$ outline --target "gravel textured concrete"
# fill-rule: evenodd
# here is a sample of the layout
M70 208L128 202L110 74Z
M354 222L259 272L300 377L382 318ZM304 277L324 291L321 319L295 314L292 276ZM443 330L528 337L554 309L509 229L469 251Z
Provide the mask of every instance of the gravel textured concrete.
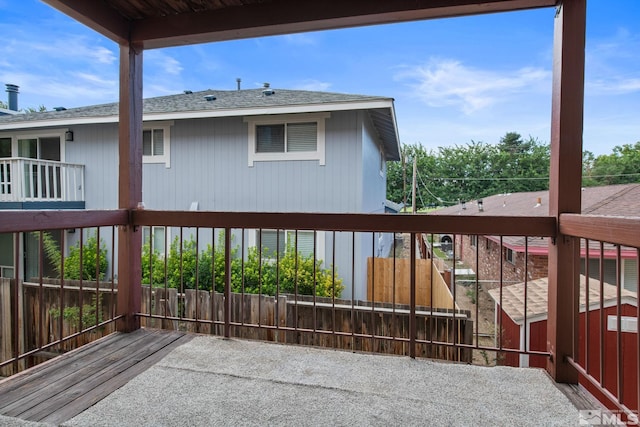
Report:
M51 424L40 423L36 422L32 422L10 417L5 417L7 416L0 415L0 426L5 427L51 427Z
M68 427L101 426L136 426L294 425L299 426L344 425L513 426L565 426L579 424L578 411L541 370L461 365L391 356L356 354L348 352L199 336L175 350L154 366L94 406L63 425Z

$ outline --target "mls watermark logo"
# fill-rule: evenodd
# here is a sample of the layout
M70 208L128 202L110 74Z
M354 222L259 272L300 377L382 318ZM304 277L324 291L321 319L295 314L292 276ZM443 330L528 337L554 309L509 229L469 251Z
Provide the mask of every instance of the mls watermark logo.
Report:
M593 410L579 410L579 425L600 426L605 426L612 425L616 426L635 425L639 425L639 418L637 413L626 414L626 422L623 421L623 411L612 411L595 409Z

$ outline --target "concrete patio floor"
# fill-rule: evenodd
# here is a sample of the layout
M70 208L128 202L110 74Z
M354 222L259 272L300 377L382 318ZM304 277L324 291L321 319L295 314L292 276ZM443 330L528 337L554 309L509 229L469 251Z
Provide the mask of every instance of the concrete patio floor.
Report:
M482 367L392 356L375 355L238 340L230 340L209 336L197 336L190 341L178 347L162 360L92 407L62 425L71 427L118 426L187 426L245 425L249 426L282 425L308 426L323 425L376 426L401 425L450 426L567 426L579 424L578 410L542 370L502 367ZM0 416L0 426L40 426L47 425Z

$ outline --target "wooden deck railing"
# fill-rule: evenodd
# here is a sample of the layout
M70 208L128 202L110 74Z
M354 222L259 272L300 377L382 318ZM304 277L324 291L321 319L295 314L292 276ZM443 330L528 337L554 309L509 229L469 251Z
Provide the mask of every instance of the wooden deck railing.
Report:
M581 248L581 255L585 262L585 281L578 284L577 293L585 295L584 300L580 301L581 312L577 321L579 339L574 343L575 351L569 362L580 372L580 381L590 392L611 409L623 411L631 424L637 424L640 407L640 309L637 296L640 277L640 217L607 217L588 215L565 214L560 217L560 232L577 239Z
M217 212L133 211L112 211L60 212L48 211L4 212L0 233L16 233L55 229L104 227L111 253L117 253L115 227L131 227L142 237L144 227L165 227L160 272L148 262L149 277L161 277L144 291L139 277L119 277L114 286L118 293L136 294L140 305L134 314L149 326L161 326L234 336L243 329L262 339L274 339L284 342L321 344L368 351L381 349L411 356L437 354L428 352L428 347L445 349L446 357L458 360L465 353L476 362L491 359L503 364L507 354L546 358L552 353L543 347L506 341L502 316L494 315L494 333L488 333L480 324L486 317L481 310L481 299L491 288L498 308L503 302L503 294L512 282L503 278L505 268L517 269L513 265L500 261L501 274L497 279L482 276L475 263L475 278L456 279L455 270L450 285L451 309L418 305L423 297L417 287L417 247L412 242L404 247L404 255L396 244L387 255L378 253L381 236L404 237L415 243L418 232L431 241L445 233L453 237L453 260L461 258L459 246L465 236L487 236L502 245L507 236L520 236L525 243L525 267L533 253L528 242L559 239L574 239L587 249L575 252L587 258L607 259L606 250L594 251L591 247L613 248L620 278L623 257L632 250L637 267L640 244L640 219L561 214L559 224L554 217L471 217L449 216ZM559 325L573 330L575 352L569 361L581 375L581 381L614 406L629 411L637 410L640 382L637 375L639 339L637 302L631 315L623 306L637 295L635 290L623 290L619 279L613 320L607 320L609 306L597 306L598 316L614 326L615 357L604 350L609 334L598 322L603 339L586 339L578 331L594 329L593 317L576 314L574 325ZM275 288L267 288L263 277L258 276L258 287L249 291L248 252L252 245L261 251L260 239L251 241L250 235L261 235L260 230L293 230L313 232L312 258L324 260L313 270L337 268L337 275L345 286L344 293L322 297L314 291L305 295L298 287L283 289L284 270L268 268L277 264L283 252L275 251L268 257L258 254L258 274L275 274ZM391 259L408 258L411 266L407 284L400 283L395 270L385 276L391 280L392 292L380 293L366 286L380 281L366 275L379 274L378 268L367 272L367 260L383 256ZM0 362L0 367L10 366L61 343L37 343L34 348L25 348L15 337L12 354ZM192 238L200 252L212 244L211 265L186 266L186 242ZM522 279L524 286L524 325L535 321L529 315L534 295L527 296L531 273L524 267ZM196 273L206 267L213 271L213 284L186 280L187 270L195 268ZM404 306L395 301L396 288L407 285L409 290L409 303ZM176 238L179 263L169 266L171 242ZM168 268L178 268L178 282L170 283ZM636 356L627 356L629 335L633 338ZM11 299L12 308L22 298L14 286ZM12 328L16 331L20 320L11 307ZM634 360L635 376L626 371L630 357ZM562 266L579 271L581 259L576 257L573 265ZM436 323L448 316L452 321L443 329ZM36 299L44 280L30 290ZM125 315L115 313L106 321L111 324ZM63 341L77 336L87 330L56 338ZM604 356L594 362L591 347ZM20 271L21 260L16 256L16 271ZM375 295L391 295L378 302ZM96 292L94 287L87 286L86 292ZM579 322L591 322L580 329ZM172 297L177 304L168 307ZM607 366L612 362L614 375ZM527 342L535 337L524 335ZM358 298L358 289L365 290Z

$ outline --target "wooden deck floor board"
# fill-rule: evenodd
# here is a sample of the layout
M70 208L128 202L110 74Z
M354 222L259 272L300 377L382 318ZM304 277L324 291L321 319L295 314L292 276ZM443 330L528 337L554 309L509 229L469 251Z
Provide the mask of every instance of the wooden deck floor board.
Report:
M16 377L17 386L11 383L12 376L0 384L0 395L6 403L0 410L0 414L32 421L42 421L59 424L80 413L111 393L154 364L176 347L190 339L189 335L180 332L141 330L128 334L115 334L109 339L84 346L82 353L65 358L64 355L49 362L41 369L50 375L38 371L39 366L30 369L28 375Z
M143 334L142 330L126 334L122 334L118 333L110 334L91 343L92 351L89 352L83 347L77 349L64 354L65 358L54 358L40 364L34 369L28 369L10 377L3 379L0 383L0 389L3 393L0 397L0 409L6 404L6 399L15 391L26 385L29 385L43 377L51 379L56 377L56 374L63 365L70 364L80 365L86 360L95 357L95 353L103 348L111 346L116 339L120 344L137 340L142 338Z
M129 334L112 333L103 340L97 341L90 346L84 346L74 351L61 355L56 358L37 366L36 369L29 369L0 383L0 413L4 413L7 407L25 396L31 396L34 385L41 385L43 381L47 383L54 383L64 379L69 374L100 360L110 353L135 343L145 338L148 334L137 331Z
M189 340L193 336L187 335L183 335L182 337L174 340L163 347L154 353L149 355L144 359L144 363L137 363L120 372L117 376L113 376L105 381L92 381L86 384L88 392L83 394L77 399L70 401L65 406L58 406L54 412L50 412L46 417L40 419L39 421L55 424L58 424L70 419L87 409L114 391L121 387L161 359L173 349Z
M35 381L22 387L19 392L14 392L15 397L12 403L0 408L3 414L14 417L22 417L32 420L31 413L44 406L55 404L55 400L60 398L61 394L70 389L73 391L77 389L77 385L89 377L99 375L105 370L110 369L111 365L120 366L120 364L129 362L138 352L143 355L148 351L144 348L154 343L155 333L152 334L137 334L139 338L124 345L120 341L117 346L103 347L91 353L96 357L84 358L81 365L65 363L62 359L59 369L50 378L44 378L40 381Z

